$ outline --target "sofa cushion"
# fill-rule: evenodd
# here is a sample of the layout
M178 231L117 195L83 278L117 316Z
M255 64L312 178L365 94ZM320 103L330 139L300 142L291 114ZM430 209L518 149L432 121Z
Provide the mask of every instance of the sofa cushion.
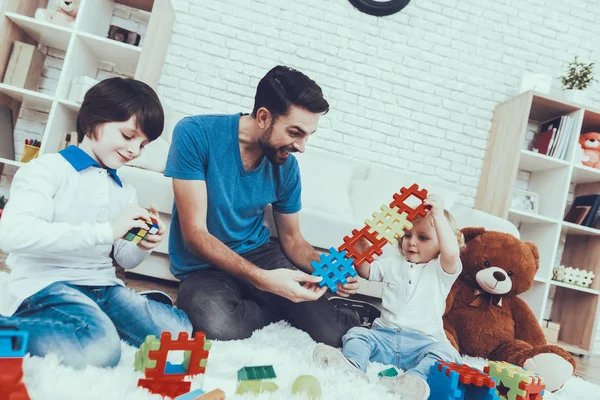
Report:
M354 168L350 162L343 162L339 160L332 160L318 153L308 152L303 154L295 154L299 164L302 186L302 204L303 208L308 208L333 214L347 216L352 219L352 209L349 194L350 185L354 172Z

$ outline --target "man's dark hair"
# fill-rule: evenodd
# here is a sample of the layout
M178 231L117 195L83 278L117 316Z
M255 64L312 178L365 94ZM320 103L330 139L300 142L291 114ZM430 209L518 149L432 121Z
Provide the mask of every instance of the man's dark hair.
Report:
M135 115L137 127L152 141L161 135L164 125L164 111L155 91L145 83L134 79L115 77L103 80L89 89L85 96L77 116L77 124L78 141L81 142L86 135L95 137L98 127L105 123L126 121Z
M258 109L263 107L269 110L274 119L281 115L286 115L292 105L303 108L313 113L326 113L329 109L329 104L324 98L320 86L307 76L301 72L290 67L282 66L276 66L267 73L260 81L257 87L252 115L256 119Z

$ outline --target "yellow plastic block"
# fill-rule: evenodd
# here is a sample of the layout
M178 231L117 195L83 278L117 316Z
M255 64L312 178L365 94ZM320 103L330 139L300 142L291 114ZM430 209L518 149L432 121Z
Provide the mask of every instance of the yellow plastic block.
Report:
M397 243L397 237L404 237L404 229L412 229L412 223L407 220L407 213L399 213L399 209L395 206L392 210L388 205L384 204L380 207L381 212L377 212L373 213L373 219L364 221L371 228L369 232L373 233L377 233L378 238L383 238L393 245Z

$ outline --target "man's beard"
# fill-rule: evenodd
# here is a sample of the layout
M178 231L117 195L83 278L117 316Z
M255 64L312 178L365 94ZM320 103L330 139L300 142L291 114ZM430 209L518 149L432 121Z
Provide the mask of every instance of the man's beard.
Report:
M278 155L278 151L284 149L284 147L276 147L270 144L270 140L272 135L273 129L272 125L263 132L263 133L260 137L258 142L262 151L271 164L278 166L283 165L287 158L283 158ZM288 150L289 153L294 152Z

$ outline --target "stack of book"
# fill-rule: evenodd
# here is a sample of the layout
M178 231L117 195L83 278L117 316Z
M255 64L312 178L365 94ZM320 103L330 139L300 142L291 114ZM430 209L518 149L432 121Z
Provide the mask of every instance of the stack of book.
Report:
M572 137L574 128L574 119L570 116L566 115L546 122L541 124L540 131L537 135L534 144L534 148L537 148L538 153L565 160L568 156L569 152L573 145Z

